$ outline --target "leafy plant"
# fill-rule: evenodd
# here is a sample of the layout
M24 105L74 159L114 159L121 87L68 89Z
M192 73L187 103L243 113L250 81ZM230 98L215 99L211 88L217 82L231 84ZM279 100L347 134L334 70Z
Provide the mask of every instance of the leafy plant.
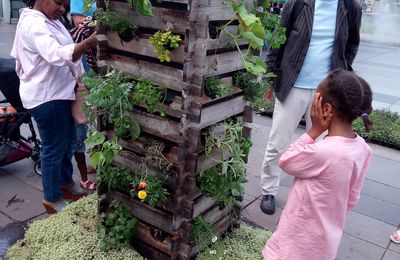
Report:
M137 229L138 221L135 217L132 216L128 210L119 203L114 201L110 204L110 208L114 208L114 211L108 214L102 213L101 217L98 224L98 233L101 240L100 248L103 250L118 249L124 246L129 246L131 241L135 234Z
M399 149L400 145L400 118L399 114L395 113L385 110L374 110L369 117L373 123L373 128L370 132L366 132L364 128L364 122L359 118L353 122L353 127L356 132L361 136L367 140L373 142L381 142L388 145Z
M145 104L148 112L153 113L157 111L163 116L165 116L165 109L161 106L160 102L163 103L165 99L167 90L166 89L156 85L145 79L140 79L136 84L132 93L132 97L133 101L137 104Z
M212 226L201 216L197 217L196 218L192 226L192 233L195 241L197 245L199 245L204 248L207 247L215 236L215 232Z
M146 16L152 16L152 5L150 1L151 0L127 0L127 2L135 8L141 15ZM160 3L163 1L161 0L157 0L158 3Z
M169 194L167 190L164 186L165 186L165 177L158 175L149 175L144 179L137 176L131 183L132 187L131 194L133 197L137 197L144 202L148 203L151 207L155 207L159 203L165 203ZM144 182L145 186L142 186ZM146 193L140 193L141 191Z
M199 185L201 189L205 194L210 196L226 206L232 205L237 197L242 197L244 193L244 189L242 187L242 183L246 182L246 172L245 163L243 158L250 152L251 142L249 139L242 136L243 125L239 122L235 123L231 121L216 126L210 130L206 137L206 159L212 161L213 165L210 169L202 170L198 179Z
M204 83L206 95L212 98L220 97L228 95L232 93L233 91L233 87L228 84L223 82L220 78L213 76L214 77L210 77L206 78Z
M286 28L282 27L280 23L280 15L269 12L263 11L265 12L258 13L257 15L261 20L261 22L265 30L265 39L268 44L273 48L278 48L283 44L286 42ZM270 8L270 4L269 0L264 0L263 7L264 10L268 10Z
M150 41L151 43L154 47L156 52L158 53L160 61L162 62L167 61L165 62L170 62L170 52L178 48L181 41L181 39L180 35L175 35L171 32L172 31L168 29L164 31L157 31L154 35L150 37Z
M136 34L138 27L136 26L132 23L125 17L116 12L111 11L107 10L108 11L102 11L104 10L100 9L96 11L96 20L101 24L107 28L114 31L119 32L117 33L122 34L130 32L132 33L132 38L136 36Z
M103 183L107 186L109 190L118 188L123 190L129 188L133 178L133 174L128 169L114 166L110 165L105 165L107 166L102 167L99 172L100 172L97 176L98 181Z
M97 114L101 114L102 116L103 123L114 123L116 137L136 139L140 133L140 127L138 121L129 115L129 113L133 108L133 104L131 101L131 93L134 87L134 84L132 79L114 70L110 72L103 78L98 77L92 72L84 76L83 80L89 91L88 95L86 96L84 110L88 116L89 121L93 121Z
M95 146L89 150L91 163L94 168L100 168L104 166L110 165L113 159L122 149L122 148L118 143L117 139L106 140L105 136L100 133L96 131L89 136L85 141L85 144L91 145Z

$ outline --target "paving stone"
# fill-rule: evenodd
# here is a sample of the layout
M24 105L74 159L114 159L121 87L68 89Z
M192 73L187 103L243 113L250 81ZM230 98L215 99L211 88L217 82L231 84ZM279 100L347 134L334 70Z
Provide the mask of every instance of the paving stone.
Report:
M13 220L12 220L7 216L4 214L0 212L0 230L4 227L13 222Z
M14 176L20 180L32 186L41 191L43 191L42 180L40 176L34 173L33 167L34 165L33 161L30 159L26 159L19 161L9 165L3 167L1 168L7 172L7 174Z
M9 247L15 243L18 239L22 239L24 235L25 231L23 227L22 226L15 223L8 224L5 228L0 231L0 259L4 259L3 258Z
M396 161L378 156L373 156L371 164L366 175L367 179L398 188L400 188L400 161Z
M280 186L278 190L278 193L275 199L275 203L277 207L281 208L285 208L284 207L286 203L291 189L287 187L283 186Z
M400 255L399 253L388 250L386 250L385 254L382 260L398 260L400 259Z
M282 177L281 181L280 182L280 186L285 186L283 187L291 188L293 184L295 177L291 175L287 175L286 173L286 176Z
M400 206L400 189L395 187L373 181L367 179L364 183L362 190L362 194L363 194L385 201ZM400 223L400 218L399 221Z
M258 199L252 203L243 210L242 215L245 219L248 219L261 227L265 228L271 231L275 231L278 221L282 213L282 209L278 207L276 207L275 214L273 215L269 215L265 214L261 211L260 206L261 199Z
M378 246L359 239L355 237L348 234L344 233L339 247L338 252L336 259L339 260L380 260L384 254L385 249Z
M243 198L242 204L244 209L246 207L253 202L259 198L257 197L252 196L247 193L246 193Z
M388 248L388 249L398 253L400 253L400 244L393 243L390 239L390 244ZM394 230L390 230L392 231L388 233L388 240L390 236L396 229L392 229Z
M400 213L400 206L389 203L385 201L374 198L367 195L363 195L360 199L359 203L353 210L357 212L370 217L384 222L391 225L396 226L399 224L400 218L399 219Z
M369 143L369 145L372 149L373 155L375 155L389 159L396 161L400 161L400 152L397 150L379 145L371 143Z
M256 176L252 175L249 175L247 176L248 182L245 183L244 186L246 193L254 197L259 197L261 194L260 182L260 178Z
M356 212L350 212L346 219L346 223L344 231L349 234L355 237L359 238L363 240L379 246L385 248L389 245L389 238L388 234L390 234L395 228L395 226L389 225L383 222L364 215L360 214Z
M31 218L37 216L41 214L45 211L41 203L42 197L42 193L35 188L23 182L14 176L1 174L0 177L0 198L2 198L0 201L0 207L4 213L16 220L22 222Z

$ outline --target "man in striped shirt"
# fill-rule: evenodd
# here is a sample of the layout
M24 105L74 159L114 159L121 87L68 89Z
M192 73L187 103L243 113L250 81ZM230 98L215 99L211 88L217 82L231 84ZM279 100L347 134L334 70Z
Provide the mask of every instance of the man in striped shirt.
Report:
M319 83L334 69L339 68L352 70L351 65L356 55L360 39L361 11L361 6L358 0L289 0L284 7L281 18L281 23L287 30L287 43L279 49L271 49L268 55L268 69L278 75L272 86L276 96L272 127L264 158L261 175L262 200L260 206L261 210L266 214L273 214L275 210L275 204L274 199L278 191L281 172L276 165L281 154L291 142L294 133L303 115L305 116L307 129L311 127L310 107Z

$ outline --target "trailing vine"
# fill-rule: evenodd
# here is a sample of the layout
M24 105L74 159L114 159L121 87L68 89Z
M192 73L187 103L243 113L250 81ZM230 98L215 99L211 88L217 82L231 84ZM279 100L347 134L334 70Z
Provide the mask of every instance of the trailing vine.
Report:
M238 30L238 34L234 34L226 28L233 23L235 19L233 19L218 29L230 36L236 46L238 51L241 56L246 70L256 75L264 75L267 70L267 66L264 60L256 55L256 51L260 51L264 45L265 40L266 40L275 47L279 45L285 41L284 34L285 30L279 25L279 18L275 16L271 16L268 14L257 16L254 8L253 12L247 10L243 0L224 0L226 5L232 8L236 15L239 21ZM247 42L249 46L247 50L243 52L239 45L239 40L243 40ZM264 1L264 7L269 7L269 1Z
M202 170L198 180L202 191L224 205L229 206L233 204L236 198L241 198L244 194L242 183L246 182L246 171L244 157L250 152L251 142L249 139L242 136L243 126L241 122L234 123L232 120L215 126L210 130L206 136L206 159L212 161L213 165L211 168Z

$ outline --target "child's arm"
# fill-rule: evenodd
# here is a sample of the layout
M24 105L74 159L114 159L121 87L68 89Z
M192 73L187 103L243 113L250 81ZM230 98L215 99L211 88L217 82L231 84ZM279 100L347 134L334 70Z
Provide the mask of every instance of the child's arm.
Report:
M321 149L321 145L316 144L314 139L312 138L306 133L289 146L288 150L281 156L279 164L280 168L289 174L299 178L310 178L318 176L329 164L329 158L333 158L329 154L329 149Z
M371 153L369 153L365 164L360 175L356 180L354 184L350 187L349 197L348 201L347 212L351 211L355 206L358 202L360 197L361 190L365 179L366 172L369 166L371 158Z

